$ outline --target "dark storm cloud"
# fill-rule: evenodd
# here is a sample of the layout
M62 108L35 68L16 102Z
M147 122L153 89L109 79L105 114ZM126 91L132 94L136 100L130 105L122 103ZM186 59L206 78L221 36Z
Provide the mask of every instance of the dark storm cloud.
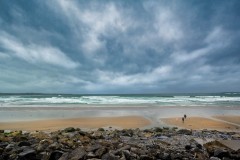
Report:
M54 92L77 93L101 93L166 92L204 92L239 91L240 65L239 43L240 39L240 24L238 20L240 3L236 1L147 1L82 1L58 0L40 1L18 2L12 3L5 1L1 1L0 10L0 76L1 92Z

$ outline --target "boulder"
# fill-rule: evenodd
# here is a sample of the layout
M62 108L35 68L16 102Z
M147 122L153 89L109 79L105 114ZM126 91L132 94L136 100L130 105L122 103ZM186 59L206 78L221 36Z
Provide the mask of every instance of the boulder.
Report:
M27 149L22 152L18 154L20 160L31 159L36 159L36 151L32 149Z
M117 160L120 159L116 156L110 153L106 153L106 154L102 156L102 160Z
M85 159L83 158L85 157L87 153L82 147L79 147L77 148L71 152L68 156L68 159L75 160Z
M58 160L63 154L63 152L61 151L55 150L57 151L53 151L50 155L49 159L47 160Z
M76 130L72 127L67 127L69 128L65 128L64 131L65 132L74 132Z
M181 129L177 131L178 134L191 135L192 135L192 131L187 129Z

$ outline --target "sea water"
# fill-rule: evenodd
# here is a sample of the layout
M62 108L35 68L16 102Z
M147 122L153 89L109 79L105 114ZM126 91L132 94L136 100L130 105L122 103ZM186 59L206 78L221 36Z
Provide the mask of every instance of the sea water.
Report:
M4 107L8 107L12 106L16 107L21 106L35 106L33 105L40 106L60 106L73 105L81 107L83 105L90 105L88 106L95 105L139 105L137 104L145 105L143 104L162 106L230 106L228 107L235 106L240 106L240 93L235 93L229 92L231 93L209 93L205 94L201 93L195 94L191 93L191 94L187 93L177 94L123 94L119 95L115 94L109 95L111 94L105 95L93 95L71 94L0 94L0 106Z

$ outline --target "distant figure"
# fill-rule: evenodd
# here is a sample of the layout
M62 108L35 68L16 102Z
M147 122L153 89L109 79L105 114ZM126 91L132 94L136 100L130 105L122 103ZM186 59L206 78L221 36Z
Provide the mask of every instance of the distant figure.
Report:
M185 113L184 116L185 120L187 117Z
M184 124L184 117L182 117L182 121Z

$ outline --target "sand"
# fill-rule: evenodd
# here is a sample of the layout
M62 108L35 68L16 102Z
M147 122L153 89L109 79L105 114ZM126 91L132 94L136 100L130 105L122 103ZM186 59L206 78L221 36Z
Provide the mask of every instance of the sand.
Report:
M17 130L32 131L37 130L52 131L62 129L69 127L78 127L82 129L84 128L89 129L94 129L102 127L111 127L109 126L116 128L139 128L147 126L151 124L151 121L143 117L139 116L123 116L119 117L96 117L92 118L88 117L84 118L61 119L45 120L31 121L11 122L1 122L0 125L0 129L9 130Z
M214 120L209 118L199 117L189 117L186 119L185 120L183 124L181 117L176 117L174 118L162 118L161 121L163 121L165 124L179 127L183 128L192 129L200 130L205 129L212 129L219 130L232 131L239 130L240 127L238 125L230 124L226 122Z
M234 123L240 125L240 116L231 116L227 115L229 116L212 116L215 118L229 122Z

